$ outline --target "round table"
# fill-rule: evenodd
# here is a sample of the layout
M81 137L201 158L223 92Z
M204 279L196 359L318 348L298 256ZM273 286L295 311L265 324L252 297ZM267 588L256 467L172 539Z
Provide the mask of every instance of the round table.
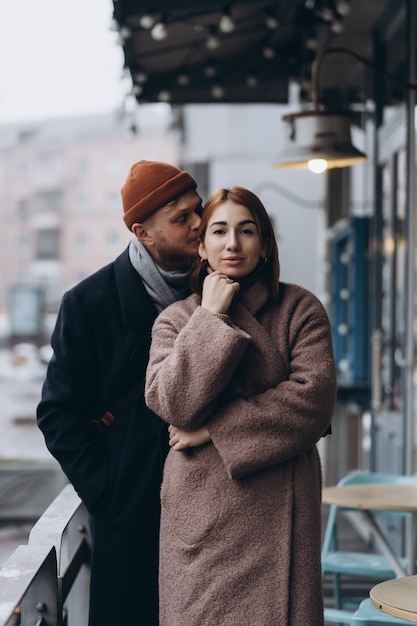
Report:
M411 622L417 623L417 575L412 576L402 577L382 582L374 586L370 591L370 598L372 603L376 608L385 613Z

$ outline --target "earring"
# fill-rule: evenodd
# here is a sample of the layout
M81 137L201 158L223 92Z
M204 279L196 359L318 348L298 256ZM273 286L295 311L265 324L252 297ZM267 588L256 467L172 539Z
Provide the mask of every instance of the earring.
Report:
M266 264L267 260L268 260L266 256L264 257L263 258L264 264Z

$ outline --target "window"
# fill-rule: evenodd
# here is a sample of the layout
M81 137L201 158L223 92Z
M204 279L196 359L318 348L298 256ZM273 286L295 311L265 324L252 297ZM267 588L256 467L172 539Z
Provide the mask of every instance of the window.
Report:
M118 232L114 231L109 231L106 236L105 248L107 253L110 255L113 255L119 251L120 247L120 237Z
M29 258L30 244L28 236L26 234L22 234L18 237L17 244L17 255L20 260L27 259Z
M75 243L74 241L76 251L80 253L84 253L87 251L88 247L89 240L88 233L84 231L79 231L75 236Z
M41 260L55 260L59 258L59 233L57 229L44 229L36 231L36 259Z
M113 214L121 214L121 199L120 192L109 192L106 197L105 204L106 212Z
M19 201L18 202L17 213L19 221L23 222L27 220L29 216L29 202L27 199L23 199Z
M29 180L30 176L30 170L29 163L25 161L21 161L17 166L17 173L18 179L22 181L26 181Z
M60 191L57 190L53 191L49 191L39 192L35 197L35 213L60 213L62 208L62 195Z
M36 168L37 178L44 179L48 179L51 177L55 177L61 174L61 158L57 153L53 152L46 152L38 155L36 164Z
M79 215L84 215L88 214L89 210L89 199L87 195L83 193L79 193L81 194L78 194L75 200L75 212Z
M119 154L113 154L108 158L106 168L108 174L112 177L119 177L122 172L122 167L123 165L122 160Z
M88 160L84 157L79 157L76 164L75 172L77 177L81 178L85 178L89 173L90 169L90 165Z

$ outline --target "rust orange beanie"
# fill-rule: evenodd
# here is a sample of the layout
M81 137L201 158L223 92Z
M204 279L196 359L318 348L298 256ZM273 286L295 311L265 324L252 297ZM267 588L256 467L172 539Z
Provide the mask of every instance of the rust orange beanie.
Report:
M142 160L133 165L130 170L126 181L121 190L125 224L131 230L132 225L137 222L143 222L159 209L180 195L188 191L196 189L197 183L189 173L167 163Z

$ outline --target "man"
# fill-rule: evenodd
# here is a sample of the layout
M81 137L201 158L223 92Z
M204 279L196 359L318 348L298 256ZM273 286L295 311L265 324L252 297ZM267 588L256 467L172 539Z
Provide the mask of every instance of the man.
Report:
M37 414L38 424L44 434L47 445L89 510L93 544L92 553L89 626L158 626L157 572L158 568L159 494L163 465L168 446L167 427L145 406L142 386L147 365L152 323L158 313L170 303L188 295L188 271L197 250L196 232L200 223L201 199L196 190L196 182L188 173L166 163L140 161L133 165L122 189L124 221L135 236L125 251L114 261L77 285L64 295L51 341L54 353L49 365Z

